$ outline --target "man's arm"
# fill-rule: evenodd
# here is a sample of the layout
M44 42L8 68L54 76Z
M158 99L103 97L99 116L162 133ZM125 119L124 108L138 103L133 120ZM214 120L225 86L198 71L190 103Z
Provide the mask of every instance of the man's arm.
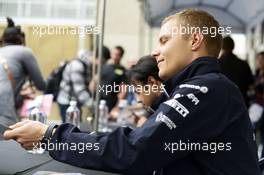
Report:
M80 132L78 128L68 124L61 125L56 131L52 139L52 143L65 143L72 144L85 143L98 144L99 148L98 150L85 151L84 153L78 153L78 151L55 150L49 151L51 156L55 159L61 161L85 168L98 169L108 171L135 174L148 173L165 166L174 161L183 158L192 151L180 151L172 147L173 143L186 142L194 142L203 139L211 138L222 132L226 125L227 117L222 115L216 123L216 118L224 110L218 105L224 101L215 98L214 104L210 103L206 100L209 94L204 94L195 90L175 99L171 99L160 105L158 109L150 118L143 127L133 130L122 127L109 134L101 135L85 134ZM192 94L200 100L198 104L194 102L186 95ZM215 111L209 110L214 105L218 106ZM223 103L221 106L225 106Z
M44 91L46 85L40 70L36 59L33 54L31 50L27 48L27 52L24 53L24 56L22 60L21 60L28 74L30 79L34 82L34 84L37 88L39 90Z
M75 145L75 149L54 149L49 151L50 155L55 159L64 162L81 167L130 174L144 174L149 173L156 169L162 168L176 160L179 160L189 154L192 150L180 150L175 147L174 143L185 142L195 142L203 139L207 140L222 133L228 120L226 117L221 115L227 105L227 94L222 93L222 95L216 97L216 93L213 93L213 89L209 89L208 93L203 93L199 90L189 89L186 88L169 100L161 104L158 109L142 127L134 130L122 127L117 129L113 132L108 134L98 135L89 134L80 132L79 129L69 124L64 124L57 128L51 140L52 145L64 144L71 145ZM15 129L5 134L5 138L9 138L16 137L19 133L15 133ZM82 146L87 143L89 150L80 151L80 149L76 149L76 145ZM199 101L194 101L189 94L193 94ZM208 98L214 100L208 103Z

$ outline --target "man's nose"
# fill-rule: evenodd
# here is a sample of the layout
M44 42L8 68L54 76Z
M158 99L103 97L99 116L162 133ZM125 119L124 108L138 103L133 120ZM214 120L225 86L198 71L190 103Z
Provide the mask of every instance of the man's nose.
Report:
M154 57L155 57L156 60L157 58L160 54L160 52L158 48L156 48L156 49L152 51L151 55Z

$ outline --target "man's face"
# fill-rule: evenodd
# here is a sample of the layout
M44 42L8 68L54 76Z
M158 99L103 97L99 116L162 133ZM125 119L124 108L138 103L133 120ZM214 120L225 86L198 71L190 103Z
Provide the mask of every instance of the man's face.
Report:
M119 63L121 60L121 53L119 49L115 48L114 48L111 53L111 57L115 63Z
M167 22L161 27L159 38L159 44L157 49L153 52L153 56L155 56L159 69L159 76L164 80L166 80L170 78L176 74L180 71L191 62L191 42L178 32L177 31L178 26L176 22L172 20L171 20Z
M157 79L154 83L148 83L144 85L141 82L137 81L134 82L134 85L136 89L137 101L141 101L145 106L151 106L155 101L161 94L162 93L161 86L161 81L160 83Z

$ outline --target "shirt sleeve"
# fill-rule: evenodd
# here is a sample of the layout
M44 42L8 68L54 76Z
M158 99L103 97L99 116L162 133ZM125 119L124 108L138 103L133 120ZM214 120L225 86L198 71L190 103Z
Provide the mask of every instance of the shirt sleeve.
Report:
M183 151L178 149L174 143L185 142L192 142L204 139L212 138L222 132L225 127L227 120L225 116L221 116L224 110L221 106L226 106L227 101L224 100L227 96L224 91L221 96L217 96L215 91L205 86L196 86L197 89L189 88L187 85L176 91L172 98L159 105L157 110L141 128L133 129L125 127L121 127L108 134L101 135L82 133L75 126L68 124L63 124L57 129L51 141L53 143L86 143L94 145L97 144L99 149L87 150L82 153L68 150L52 150L48 152L54 159L72 164L80 167L130 174L146 174L170 164L172 162L178 160L187 156L192 151L188 150ZM212 99L209 103L208 98Z
M40 70L39 67L39 66L35 57L30 49L28 49L27 52L24 53L25 55L22 60L24 66L27 72L30 79L31 79L38 90L44 91L46 85Z

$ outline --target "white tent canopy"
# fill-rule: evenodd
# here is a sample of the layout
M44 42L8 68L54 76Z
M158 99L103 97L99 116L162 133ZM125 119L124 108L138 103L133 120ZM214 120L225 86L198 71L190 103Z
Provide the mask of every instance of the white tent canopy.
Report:
M196 8L205 10L212 14L220 23L220 25L225 27L230 26L232 27L232 32L239 33L245 33L247 25L259 15L264 12L264 0L250 0L252 1L244 0L144 0L144 6L145 18L151 27L159 27L162 20L167 16L183 9L190 8Z

